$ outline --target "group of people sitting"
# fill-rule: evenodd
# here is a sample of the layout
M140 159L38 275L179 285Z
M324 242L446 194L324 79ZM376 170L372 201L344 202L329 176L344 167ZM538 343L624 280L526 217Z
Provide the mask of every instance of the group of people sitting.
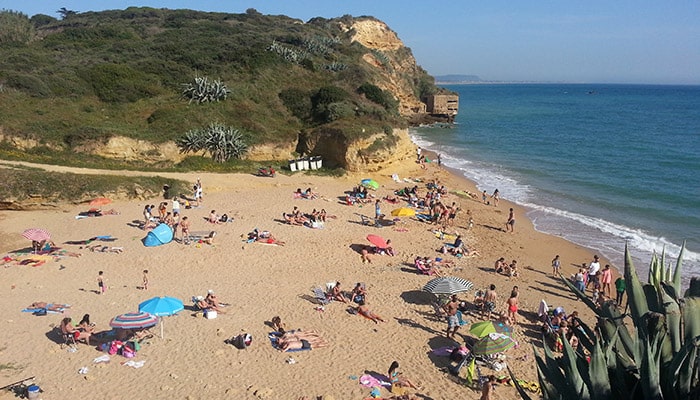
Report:
M213 290L209 289L206 296L194 296L193 300L195 304L201 311L208 312L209 310L214 311L218 313L225 314L223 308L226 304L219 302L218 298Z
M70 336L74 342L83 341L88 345L90 345L90 340L95 328L95 324L90 322L90 318L89 314L85 314L78 325L73 325L72 318L70 317L66 317L62 319L60 326L61 333L65 336Z
M302 213L300 209L295 205L291 213L281 213L285 222L292 225L305 226L313 228L321 228L326 221L326 219L332 217L327 215L325 208L318 211L315 209L310 213Z
M305 190L300 189L302 188L297 188L297 189L294 193L294 198L309 199L315 199L319 197L318 193L313 192L311 188L310 187Z
M454 242L451 244L444 244L438 251L443 254L451 254L457 257L467 256L466 257L480 256L480 254L477 250L473 249L469 249L464 242L461 235L457 235Z
M372 202L374 196L368 192L367 188L363 186L355 186L350 192L346 192L346 205L353 205L357 203L363 204Z
M414 260L414 265L418 270L424 274L429 275L442 276L444 275L441 269L443 267L450 268L455 265L451 261L447 261L440 258L433 259L428 257L417 256Z
M495 272L499 274L503 274L511 277L515 277L519 276L519 272L517 264L517 260L514 260L509 264L506 262L504 257L500 257L495 263L494 268Z

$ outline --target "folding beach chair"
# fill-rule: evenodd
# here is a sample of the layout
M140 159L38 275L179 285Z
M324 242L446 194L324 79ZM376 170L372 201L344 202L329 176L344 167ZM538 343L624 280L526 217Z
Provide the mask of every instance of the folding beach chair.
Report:
M330 303L330 299L329 299L324 291L319 287L314 287L312 290L314 294L314 299L319 303L322 305L326 305Z

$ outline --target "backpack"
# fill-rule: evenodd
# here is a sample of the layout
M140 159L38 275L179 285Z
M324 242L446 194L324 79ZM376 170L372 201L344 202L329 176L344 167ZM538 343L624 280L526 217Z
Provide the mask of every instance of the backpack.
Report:
M228 340L227 342L232 345L239 349L245 349L252 344L252 337L250 334L244 333L236 336Z

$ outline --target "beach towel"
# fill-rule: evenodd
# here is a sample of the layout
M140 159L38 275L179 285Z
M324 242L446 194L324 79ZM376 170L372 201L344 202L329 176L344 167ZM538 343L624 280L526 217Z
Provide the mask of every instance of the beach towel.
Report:
M359 384L365 387L381 387L383 386L387 388L391 387L391 382L389 382L389 378L385 376L378 376L367 374L363 374L359 379Z
M415 217L420 220L423 221L431 221L432 217L431 215L425 214L416 214Z
M39 315L44 315L48 313L56 314L60 314L64 312L65 308L61 307L57 310L49 310L49 308L54 306L54 304L48 304L46 308L25 308L21 310L21 312L34 313L32 314Z
M279 346L278 345L278 340L282 333L278 332L271 332L267 335L271 343L272 347L278 350L280 350ZM294 349L288 350L285 352L297 352L302 351L311 350L311 348L303 348L299 349Z

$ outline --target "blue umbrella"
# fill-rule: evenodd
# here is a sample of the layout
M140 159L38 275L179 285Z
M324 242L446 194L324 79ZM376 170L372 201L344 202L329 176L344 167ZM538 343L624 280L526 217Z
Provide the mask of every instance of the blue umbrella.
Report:
M172 297L154 297L139 304L139 312L145 312L160 317L173 315L185 308L182 300ZM161 323L161 336L163 339L163 323Z

